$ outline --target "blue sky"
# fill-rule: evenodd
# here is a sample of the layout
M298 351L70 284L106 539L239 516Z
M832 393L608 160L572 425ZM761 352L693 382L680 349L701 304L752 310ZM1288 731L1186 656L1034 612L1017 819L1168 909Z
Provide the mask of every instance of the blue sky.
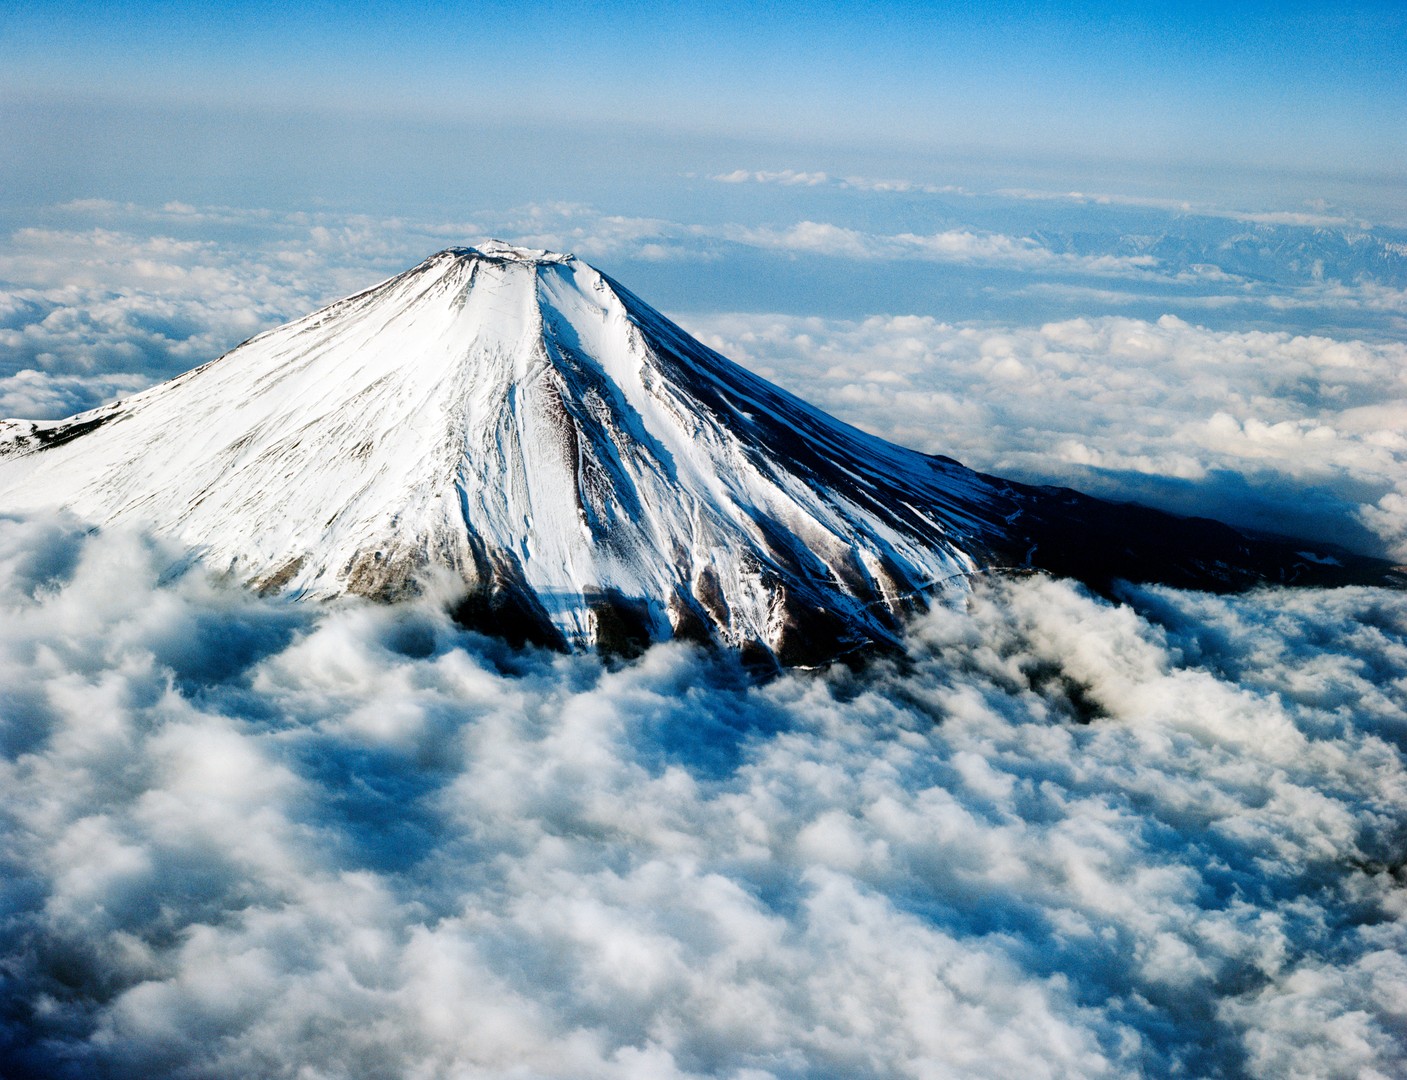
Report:
M11 103L67 105L72 118L98 102L121 111L109 122L139 126L145 109L179 106L218 115L325 115L407 128L417 123L537 123L549 126L624 125L630 132L620 164L627 166L644 133L667 134L686 158L690 141L753 137L852 152L890 150L992 158L1251 167L1302 172L1402 174L1407 131L1407 11L1398 3L1306 4L585 4L111 4L11 3L0 18L0 80ZM179 158L179 139L164 149Z

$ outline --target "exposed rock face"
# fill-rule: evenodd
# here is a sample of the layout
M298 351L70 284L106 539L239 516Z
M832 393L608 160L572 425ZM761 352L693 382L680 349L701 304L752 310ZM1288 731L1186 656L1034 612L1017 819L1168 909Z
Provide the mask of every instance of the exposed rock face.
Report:
M460 583L463 620L515 640L628 652L672 635L765 651L788 663L813 662L896 634L901 617L940 594L961 594L972 571L991 566L1042 566L1102 585L1119 576L1226 589L1262 581L1388 580L1386 564L1249 539L1231 529L980 475L949 459L922 455L848 427L709 350L615 282L573 257L493 243L441 252L404 274L256 338L171 382L65 421L0 424L0 510L67 509L99 524L130 522L179 539L210 564L261 590L312 598L351 593L390 601L416 593L431 574Z

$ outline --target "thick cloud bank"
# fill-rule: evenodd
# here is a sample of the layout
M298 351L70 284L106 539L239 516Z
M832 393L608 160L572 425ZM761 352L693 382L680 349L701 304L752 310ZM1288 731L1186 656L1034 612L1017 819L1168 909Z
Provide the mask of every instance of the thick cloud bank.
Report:
M254 598L191 573L168 581L171 554L135 537L89 535L59 522L0 520L3 839L0 1037L6 1077L801 1077L1396 1076L1407 1070L1407 706L1407 596L1379 591L1265 592L1231 600L1149 589L1114 607L1050 579L990 583L965 611L938 610L914 625L909 662L864 673L795 674L758 686L728 662L669 645L615 670L589 658L517 653L454 629L434 608L306 607Z

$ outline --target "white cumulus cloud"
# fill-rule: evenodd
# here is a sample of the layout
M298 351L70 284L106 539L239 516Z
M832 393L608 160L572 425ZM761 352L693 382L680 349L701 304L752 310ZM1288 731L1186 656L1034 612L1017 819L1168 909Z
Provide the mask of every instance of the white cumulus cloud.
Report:
M939 609L914 624L906 662L754 682L729 660L665 645L627 666L513 650L457 630L433 607L302 606L217 587L195 571L168 581L174 551L53 521L0 519L0 676L7 691L0 726L3 1054L8 1076L346 1076L973 1077L1394 1075L1406 1067L1402 824L1407 816L1407 599L1377 590L1260 593L1236 599L1142 589L1116 607L1049 579L988 583L965 610Z
M1284 333L1211 331L1168 315L1154 322L1116 317L1066 320L1028 328L958 326L922 316L880 316L854 321L769 315L724 315L686 320L706 342L850 422L917 449L956 457L973 467L1039 482L1060 481L1101 495L1154 501L1175 509L1407 556L1407 346Z

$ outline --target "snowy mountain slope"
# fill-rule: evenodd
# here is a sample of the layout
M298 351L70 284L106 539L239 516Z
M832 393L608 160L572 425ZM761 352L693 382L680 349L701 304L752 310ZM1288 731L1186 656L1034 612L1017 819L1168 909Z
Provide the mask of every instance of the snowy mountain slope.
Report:
M971 572L990 565L1041 564L1093 580L1113 574L1226 586L1328 573L1334 563L1251 541L1224 527L1110 506L1072 493L1014 485L886 442L843 424L705 348L622 287L573 257L491 243L441 252L403 275L248 341L220 359L143 393L63 421L0 424L0 510L64 509L101 524L132 523L178 539L210 565L263 590L314 598L350 593L391 600L417 592L428 574L449 577L465 595L461 617L512 638L612 648L679 635L768 650L789 663L818 659L868 641L893 639L900 616L936 593L961 593Z

